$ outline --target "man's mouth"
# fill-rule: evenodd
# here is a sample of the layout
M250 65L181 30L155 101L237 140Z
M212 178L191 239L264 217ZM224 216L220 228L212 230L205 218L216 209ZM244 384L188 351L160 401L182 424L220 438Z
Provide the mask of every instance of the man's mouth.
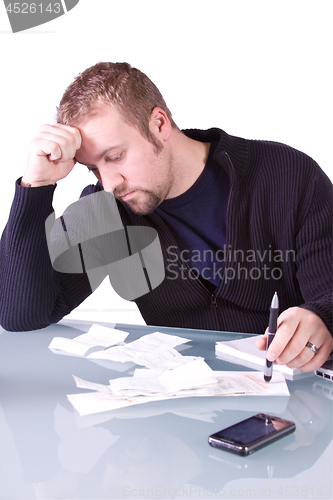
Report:
M118 195L121 200L126 201L128 200L134 195L135 191L135 190L131 191L130 191L124 194Z

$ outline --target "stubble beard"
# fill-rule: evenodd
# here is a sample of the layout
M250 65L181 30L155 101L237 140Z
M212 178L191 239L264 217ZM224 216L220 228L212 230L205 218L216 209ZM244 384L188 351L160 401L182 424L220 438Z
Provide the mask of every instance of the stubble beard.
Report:
M120 199L121 203L126 206L134 213L137 215L143 215L141 216L147 215L153 212L160 204L164 198L156 193L151 191L139 189L138 188L137 192L144 195L144 199L137 201L133 200L125 201Z
M136 195L140 194L141 195L139 200L131 199L127 201L118 198L121 203L129 208L134 214L143 216L151 213L165 200L169 193L174 182L173 167L173 156L171 155L166 159L165 157L160 163L160 168L168 173L166 180L162 185L156 187L155 191L138 188L133 190L137 192ZM158 151L156 149L156 158L159 159L162 149ZM165 168L167 164L169 168Z

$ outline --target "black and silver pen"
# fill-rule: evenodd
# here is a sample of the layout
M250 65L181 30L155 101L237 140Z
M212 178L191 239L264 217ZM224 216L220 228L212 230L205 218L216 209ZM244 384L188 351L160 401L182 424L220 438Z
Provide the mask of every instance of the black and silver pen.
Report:
M267 339L266 348L266 354L267 356L267 351L275 335L277 327L277 321L279 310L279 302L277 292L275 292L271 303L269 321L268 335ZM273 362L269 361L266 356L266 360L264 370L264 380L268 382L272 379L273 366Z

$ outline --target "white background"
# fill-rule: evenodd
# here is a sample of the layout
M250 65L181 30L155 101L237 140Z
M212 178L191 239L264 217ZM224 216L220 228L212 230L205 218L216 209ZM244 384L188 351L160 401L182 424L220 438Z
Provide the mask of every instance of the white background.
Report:
M0 90L0 156L1 160L0 231L4 228L9 212L16 179L23 174L29 143L41 123L53 121L55 110L63 92L76 74L98 61L127 61L144 71L159 87L180 127L221 127L229 133L248 138L274 140L286 143L307 153L317 161L329 176L333 178L332 154L332 25L333 2L329 0L163 0L80 0L79 4L67 14L47 24L22 33L12 34L2 1L0 5L0 55L1 67ZM132 305L119 299L105 281L80 309L95 309L99 315L108 315L109 321L140 322L140 317ZM54 205L58 215L77 198L84 186L92 181L83 168L78 166L67 179L59 182ZM319 481L324 471L317 462L309 471L309 481L313 478ZM236 485L237 489L250 487L240 478ZM269 488L273 483L268 479L261 485ZM3 428L7 422L0 420Z
M332 45L332 21L333 3L329 0L312 1L302 0L169 0L164 2L156 0L80 0L79 4L65 15L44 25L20 33L12 34L3 3L0 8L1 77L0 81L1 143L1 190L0 233L6 224L14 191L15 180L23 174L29 143L42 123L53 122L56 107L66 87L79 72L99 61L126 61L144 71L161 90L178 126L182 128L200 128L219 127L232 134L247 138L272 140L283 142L303 151L315 159L332 180L333 170L331 151L332 137ZM79 164L67 178L59 182L54 202L57 217L72 202L77 199L83 187L95 179ZM102 311L123 309L134 312L134 305L119 299L106 281L80 308ZM140 320L140 315L126 315L127 322Z

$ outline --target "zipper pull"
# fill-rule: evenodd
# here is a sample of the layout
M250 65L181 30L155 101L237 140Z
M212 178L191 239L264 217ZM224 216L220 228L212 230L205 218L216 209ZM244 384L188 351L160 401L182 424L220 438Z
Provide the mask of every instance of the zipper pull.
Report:
M211 296L211 307L213 308L217 308L217 304L216 297L213 293Z

